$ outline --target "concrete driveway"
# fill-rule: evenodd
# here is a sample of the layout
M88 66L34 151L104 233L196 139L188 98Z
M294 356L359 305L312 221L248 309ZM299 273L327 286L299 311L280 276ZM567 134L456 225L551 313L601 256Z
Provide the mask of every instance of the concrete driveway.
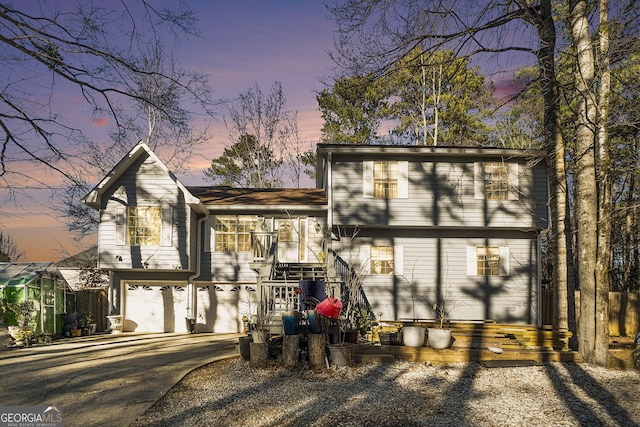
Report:
M237 355L237 334L145 334L126 333L117 335L98 335L58 341L54 343L0 352L0 406L53 405L64 410L64 426L128 426L188 373L194 369L208 363Z

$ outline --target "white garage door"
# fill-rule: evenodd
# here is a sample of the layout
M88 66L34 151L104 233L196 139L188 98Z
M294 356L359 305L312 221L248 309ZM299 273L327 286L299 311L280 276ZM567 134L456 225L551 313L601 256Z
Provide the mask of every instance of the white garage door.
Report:
M125 314L124 331L147 332L187 332L186 321L188 302L188 294L186 286L166 285L162 286L154 285L127 285L125 299Z
M206 286L198 286L197 291L197 307L196 330L198 332L233 333L242 332L242 315L249 312L248 307L248 297L251 287L234 285L210 285Z

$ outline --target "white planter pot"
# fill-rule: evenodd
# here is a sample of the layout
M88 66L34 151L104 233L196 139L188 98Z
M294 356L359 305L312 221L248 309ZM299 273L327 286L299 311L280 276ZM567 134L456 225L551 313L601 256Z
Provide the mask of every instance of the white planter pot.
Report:
M109 322L112 335L113 334L119 334L123 332L123 316L121 315L108 315L107 318Z
M411 347L423 347L425 340L425 334L426 328L419 326L408 326L402 328L403 345Z
M451 344L452 337L451 330L446 329L434 328L428 328L428 345L435 349L441 349L450 348Z
M329 360L332 365L337 366L353 366L353 359L354 345L350 343L345 343L343 344L332 344L328 346L329 350Z
M252 331L251 334L254 343L265 343L267 342L268 332L267 330L258 329Z
M9 333L14 340L18 340L19 335L21 331L31 331L34 329L30 326L23 327L17 326L8 326L8 329Z

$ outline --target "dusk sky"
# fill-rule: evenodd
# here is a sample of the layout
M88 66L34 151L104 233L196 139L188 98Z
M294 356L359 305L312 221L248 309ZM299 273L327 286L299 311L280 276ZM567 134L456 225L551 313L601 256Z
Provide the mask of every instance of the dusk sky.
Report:
M275 81L281 82L287 99L287 106L290 111L297 111L301 136L306 142L318 142L322 122L315 98L316 91L322 90L321 77L331 74L331 63L326 51L332 47L335 24L329 18L324 2L313 0L240 0L218 1L191 1L191 6L198 16L202 39L193 39L187 44L181 43L173 54L183 67L201 71L211 76L210 82L216 97L233 98L256 83L266 92ZM82 249L71 240L64 226L47 207L47 194L33 191L34 201L21 199L21 206L16 206L3 200L0 212L0 228L14 239L20 249L26 252L26 261L57 261ZM186 185L208 185L202 178L202 170L209 166L211 158L219 156L228 142L224 128L214 129L203 159L193 164L190 175L179 177ZM77 96L57 92L60 98L68 97L67 105L74 110L74 119L80 127L99 137L105 135L109 122L92 120L89 113L82 114L82 107L74 104L83 101ZM61 110L60 114L72 114Z
M193 38L187 43L181 41L174 46L174 55L182 67L197 70L209 75L215 98L233 98L257 83L266 93L275 81L281 82L287 99L287 110L298 112L298 122L302 140L309 146L319 141L322 120L315 98L317 92L324 88L321 79L332 75L332 63L326 51L333 49L335 23L330 17L323 0L192 0L189 4L196 13L202 39ZM21 198L18 206L0 199L0 229L12 237L20 249L26 252L26 261L57 261L86 248L95 238L76 244L65 230L65 226L50 209L49 193L34 191L30 194L32 200ZM102 140L108 139L109 119L93 120L86 104L75 87L66 92L64 84L57 84L53 95L60 110L54 113L71 119L75 126L87 131L87 135ZM202 179L202 173L230 142L223 127L213 128L210 140L203 152L203 157L191 163L190 174L178 176L185 185L210 185ZM499 93L508 82L503 76L493 74L490 78L498 85ZM35 7L35 0L22 0L20 8ZM105 8L112 0L104 0L96 3Z

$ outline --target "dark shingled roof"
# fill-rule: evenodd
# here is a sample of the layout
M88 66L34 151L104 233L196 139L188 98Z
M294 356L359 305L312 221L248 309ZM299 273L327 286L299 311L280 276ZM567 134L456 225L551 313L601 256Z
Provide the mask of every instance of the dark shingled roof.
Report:
M204 205L216 204L231 205L316 205L320 206L328 204L324 190L320 189L297 189L293 188L283 189L252 189L221 187L187 187L188 191L194 196L199 198Z

